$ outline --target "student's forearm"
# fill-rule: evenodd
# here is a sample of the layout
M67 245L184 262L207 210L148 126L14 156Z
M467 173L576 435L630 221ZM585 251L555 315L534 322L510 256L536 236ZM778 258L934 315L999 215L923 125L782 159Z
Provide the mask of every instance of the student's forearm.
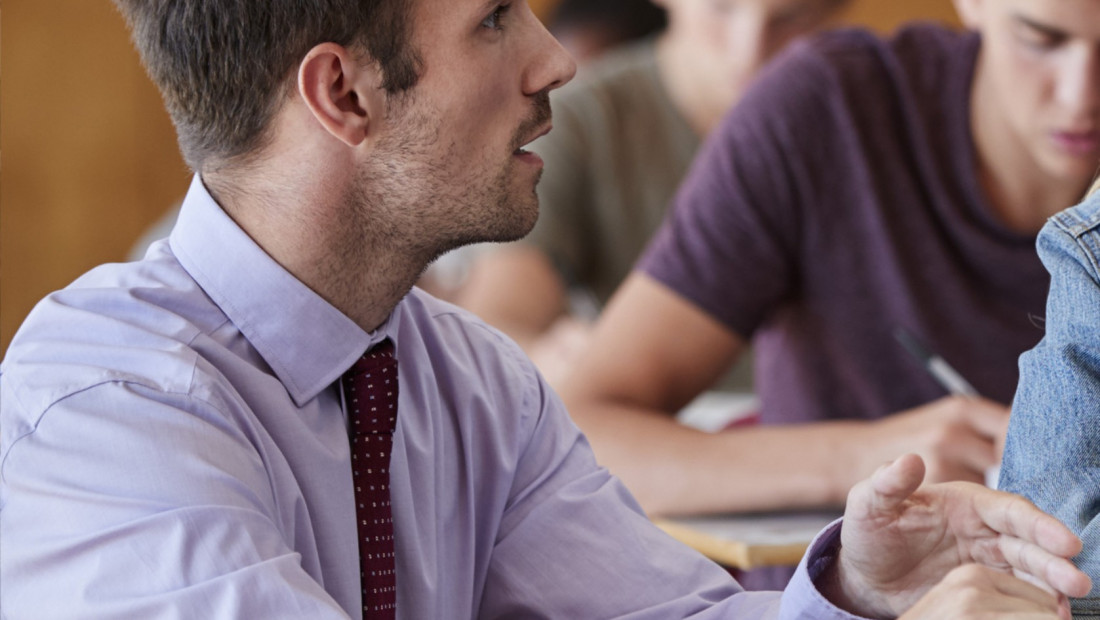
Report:
M666 414L613 404L571 407L574 418L589 438L600 463L621 478L650 515L662 515L841 506L849 489L866 474L865 455L857 456L858 446L868 425L860 422L832 422L794 426L745 428L712 434L685 427Z
M457 304L473 312L490 324L502 330L527 349L568 310L566 285L547 257L535 248L517 245L499 249L475 260L469 275L456 300Z

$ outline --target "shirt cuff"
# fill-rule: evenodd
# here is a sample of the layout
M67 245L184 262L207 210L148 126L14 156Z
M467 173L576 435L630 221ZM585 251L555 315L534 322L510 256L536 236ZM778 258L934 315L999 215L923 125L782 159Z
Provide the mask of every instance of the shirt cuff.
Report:
M809 547L784 593L782 601L780 617L786 620L821 619L852 620L868 620L860 616L854 615L837 607L823 596L814 583L817 578L836 561L841 546L840 539L842 520L838 519L832 523L819 533Z

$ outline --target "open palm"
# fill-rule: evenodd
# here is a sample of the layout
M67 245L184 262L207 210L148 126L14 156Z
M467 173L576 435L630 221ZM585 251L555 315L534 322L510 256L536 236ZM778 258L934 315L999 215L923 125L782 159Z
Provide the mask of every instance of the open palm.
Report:
M925 468L919 457L908 455L879 470L872 478L856 486L850 494L841 535L842 549L837 568L845 594L865 612L874 616L896 616L913 605L954 568L967 564L978 564L1006 572L1013 572L1053 592L1073 596L1083 596L1089 591L1089 580L1066 559L1081 551L1081 542L1056 519L1038 510L1024 498L964 482L943 483L920 487Z

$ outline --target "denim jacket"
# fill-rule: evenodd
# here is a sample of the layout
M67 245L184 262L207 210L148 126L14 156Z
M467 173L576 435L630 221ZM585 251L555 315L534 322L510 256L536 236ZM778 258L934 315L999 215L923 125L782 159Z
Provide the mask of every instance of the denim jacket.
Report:
M1083 539L1084 549L1074 562L1093 579L1093 589L1086 598L1072 601L1075 618L1100 618L1100 192L1094 192L1084 202L1051 218L1039 235L1037 245L1041 257L1052 278L1047 304L1045 334L1040 344L1020 357L1020 381L1013 405L999 487L1026 496L1044 510L1060 519Z

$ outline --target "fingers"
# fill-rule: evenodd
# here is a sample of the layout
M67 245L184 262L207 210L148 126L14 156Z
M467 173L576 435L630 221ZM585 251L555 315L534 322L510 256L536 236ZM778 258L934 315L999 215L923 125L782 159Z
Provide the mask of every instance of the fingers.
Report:
M1044 584L1055 591L1076 597L1087 595L1091 587L1090 579L1068 560L1082 550L1082 541L1057 519L1043 512L1026 499L1012 494L967 486L958 488L962 492L971 493L971 504L985 526L1000 534L996 539L996 551L1013 569L1034 576L1038 583ZM993 558L981 558L988 561Z
M1052 611L1057 609L1059 599L1053 593L1012 575L977 565L967 565L952 572L970 572L963 569L971 569L974 573L973 579L983 579L988 581L998 593L1017 599L1028 601L1041 608Z
M963 492L973 493L972 499L974 508L984 525L996 531L1037 545L1055 555L1068 558L1080 553L1082 546L1080 539L1056 518L1045 513L1025 498L1013 494L985 489L975 490L968 488Z
M998 442L1003 439L1008 420L1008 408L982 398L945 397L881 422L877 430L884 438L878 443L896 454L915 451L925 459L927 481L939 482L957 480L984 482L986 470L999 463Z
M870 478L856 485L849 494L848 503L849 516L857 518L872 518L893 513L919 487L924 477L925 469L923 461L916 454L907 454L880 468Z
M1058 594L1057 599L1059 616L1061 620L1072 620L1072 608L1069 599L1063 594Z
M967 398L965 404L963 419L978 433L994 442L1001 441L1007 432L1010 411L1008 407L990 400L982 398Z
M998 464L999 459L994 442L989 438L975 431L974 427L963 425L954 427L955 431L950 437L945 437L940 448L940 456L947 461L957 464L956 470L963 470L956 473L957 479L961 479L966 472L973 474L964 478L971 481L984 481L984 472L989 468Z
M998 542L1001 554L1020 576L1040 587L1056 593L1060 593L1073 597L1082 597L1087 595L1091 589L1091 581L1088 576L1077 568L1068 559L1053 554L1036 545L1024 541L1020 539L1002 536Z
M902 616L902 620L939 620L943 618L962 619L987 618L1033 620L1064 617L1069 608L1064 601L1032 585L1010 575L974 564L968 564L954 569Z

